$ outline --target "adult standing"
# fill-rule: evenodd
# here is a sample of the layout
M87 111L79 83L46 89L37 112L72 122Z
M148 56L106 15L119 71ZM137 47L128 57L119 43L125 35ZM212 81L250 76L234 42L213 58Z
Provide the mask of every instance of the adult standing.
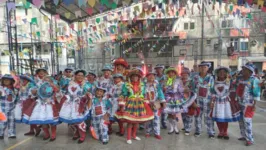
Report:
M209 115L211 111L210 105L211 101L211 88L212 90L214 84L214 80L213 76L207 73L210 66L210 64L204 61L199 64L199 74L194 76L193 78L192 87L194 93L197 93L197 100L196 98L197 107L199 107L200 111L200 112L195 118L196 131L194 135L198 138L201 134L202 124L202 118L204 115L204 121L207 126L207 130L209 137L210 138L214 138L215 131L214 130L214 122L210 116Z

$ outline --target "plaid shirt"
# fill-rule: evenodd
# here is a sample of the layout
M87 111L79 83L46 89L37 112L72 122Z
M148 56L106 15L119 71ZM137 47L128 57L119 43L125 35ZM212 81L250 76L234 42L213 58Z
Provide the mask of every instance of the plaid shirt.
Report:
M15 102L16 98L15 91L10 89L6 87L4 87L4 93L2 93L2 95L0 97L1 108L3 112L7 113L13 110L15 106ZM8 101L7 99L9 95L12 95L12 101Z

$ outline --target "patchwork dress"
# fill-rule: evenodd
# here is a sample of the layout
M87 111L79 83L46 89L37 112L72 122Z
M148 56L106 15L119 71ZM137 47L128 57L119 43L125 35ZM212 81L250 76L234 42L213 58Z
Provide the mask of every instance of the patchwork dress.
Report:
M25 107L26 109L28 103L25 101L29 99L27 98L30 98L31 94L31 90L36 88L36 85L34 83L30 82L28 82L27 85L23 86L21 86L18 97L19 100L18 101L16 104L15 109L15 119L16 123L22 123L23 109L23 105L25 110Z
M211 89L213 89L214 84L214 80L212 75L208 74L203 78L198 75L193 76L192 87L193 92L197 94L197 97L196 102L200 109L199 111L200 111L198 115L195 116L196 133L199 134L201 133L202 125L202 116L204 116L204 120L206 125L207 125L207 131L210 136L212 136L215 134L214 127L214 122L210 116L211 111L210 104L212 96L211 93ZM186 129L189 131L192 129L190 128L191 129Z
M96 138L101 141L103 142L107 142L109 141L108 130L108 120L107 120L105 115L110 114L112 106L111 102L107 99L102 99L101 102L98 98L94 97L92 100L91 119L92 122L91 123L94 130L96 134Z
M109 91L113 85L113 81L112 77L108 78L106 78L102 77L98 79L98 86L104 88L108 89L106 90Z
M60 80L59 84L60 88L64 94L65 93L66 93L68 88L69 82L70 82L72 78L71 77L69 78L65 76L63 76Z
M4 136L4 131L5 133L6 128L8 128L8 137L16 136L16 129L14 113L15 104L16 96L14 89L8 89L10 88L0 86L0 90L2 94L0 96L0 106L2 111L5 115L7 119L5 122L1 122L0 120L0 136ZM11 99L8 99L9 96L11 96Z
M242 137L246 138L246 141L251 142L253 143L254 141L252 130L252 119L254 115L255 112L252 110L254 102L255 101L259 101L260 99L260 89L259 84L260 82L256 77L252 76L247 80L244 80L243 77L238 78L236 84L237 88L236 89L237 98L240 105L240 110L241 116L239 121L240 131Z
M146 83L145 88L146 92L145 93L145 99L149 100L149 103L152 104L153 107L152 107L154 115L154 119L146 123L146 134L151 134L152 132L153 131L155 135L160 135L160 122L161 108L160 110L161 103L163 103L165 102L165 98L163 93L162 88L158 82L156 81L153 83Z

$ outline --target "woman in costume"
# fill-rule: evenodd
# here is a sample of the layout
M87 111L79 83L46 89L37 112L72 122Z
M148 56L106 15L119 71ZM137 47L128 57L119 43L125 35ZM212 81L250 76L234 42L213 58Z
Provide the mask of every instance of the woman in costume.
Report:
M143 73L141 69L139 68L133 68L128 75L129 79L129 82L125 83L122 89L122 94L124 97L125 103L126 101L124 111L117 112L115 116L119 119L123 120L128 123L127 124L127 143L132 145L131 136L136 140L141 140L136 134L139 123L143 123L151 120L155 118L154 117L152 110L145 99L145 86L143 82L141 82L141 78L143 77Z
M35 79L34 79L37 86L40 86L44 81L43 82L44 77L48 75L47 69L45 68L40 68L36 70L35 73Z
M219 133L217 137L220 139L222 138L228 140L229 138L227 131L228 127L228 122L234 122L239 120L240 116L240 111L238 110L237 112L233 112L230 101L232 101L229 96L230 96L230 82L228 78L228 74L230 73L230 69L226 67L219 67L215 70L215 74L217 78L215 81L214 86L212 90L212 100L211 105L212 111L211 116L214 121L216 121L219 131Z
M90 111L90 106L87 106L88 102L88 100L90 100L92 96L90 92L92 87L88 83L85 79L86 74L86 70L76 70L74 73L74 80L70 81L67 94L61 99L60 103L61 109L59 115L59 117L60 121L69 124L72 129L74 132L73 140L75 140L79 139L78 143L83 143L85 139L86 135L86 125L84 121L88 119Z
M180 118L177 118L176 115L177 115L185 110L194 102L193 98L188 98L188 99L183 97L183 90L184 90L182 81L181 80L177 78L178 73L176 69L173 67L169 67L169 68L165 70L165 74L167 75L165 84L164 89L165 91L166 107L164 110L168 115L169 129L168 134L171 134L175 132L177 134L179 134L178 124L177 123Z
M112 132L112 124L116 121L118 121L119 127L119 132L117 132L117 135L123 136L124 134L124 130L123 123L122 121L115 118L115 113L120 110L119 104L119 100L120 102L122 98L122 88L124 84L123 79L124 79L122 74L114 74L113 77L114 81L114 85L109 92L110 98L111 103L112 101L112 107L110 117L110 123L108 127L108 131L110 135Z
M146 138L147 138L152 134L152 130L155 135L155 138L161 140L162 138L160 135L160 123L161 107L162 105L162 108L165 108L165 98L163 93L162 88L157 80L155 80L156 73L154 72L150 72L146 74L147 80L147 82L145 86L145 99L149 100L149 103L153 110L154 115L154 119L148 122L146 122Z
M88 83L92 86L91 91L92 94L94 94L96 89L96 87L98 84L97 80L96 82L97 76L94 72L90 71L89 71L86 77L87 77L87 79Z
M13 85L15 81L11 75L4 75L1 79L2 85L0 88L0 106L2 111L6 117L7 120L4 122L0 122L0 139L4 139L4 134L7 127L8 129L8 138L16 138L16 127L15 123L14 110L16 97L15 90L13 86Z
M36 125L41 125L44 132L44 135L43 140L47 140L50 139L50 141L54 141L56 138L56 125L59 124L59 113L57 97L60 95L60 90L58 86L57 87L57 83L51 76L47 76L43 78L43 83L38 87L37 94L37 99L32 111L32 112L27 115L29 117L26 117L26 115L23 115L23 122L24 122L31 125L31 124ZM49 128L51 128L51 135L49 129ZM30 112L28 110L26 113Z
M121 58L119 58L115 60L114 63L113 62L115 68L114 69L113 75L114 74L121 74L125 77L127 76L128 72L126 69L129 67L128 63L125 59Z
M20 87L19 96L18 94L19 99L16 105L15 110L15 121L18 123L22 123L23 113L23 109L24 111L27 107L28 109L28 104L26 102L31 96L31 90L36 88L36 85L34 80L30 77L26 75L21 75L20 78ZM37 125L30 125L30 131L24 134L25 135L39 135L39 134L41 130L40 128L37 128Z
M104 93L106 92L106 88L98 87L96 87L96 91L91 103L92 103L91 108L91 123L96 135L95 138L101 141L104 145L108 144L109 138L108 132L108 128L110 112L112 105L110 101L104 97Z

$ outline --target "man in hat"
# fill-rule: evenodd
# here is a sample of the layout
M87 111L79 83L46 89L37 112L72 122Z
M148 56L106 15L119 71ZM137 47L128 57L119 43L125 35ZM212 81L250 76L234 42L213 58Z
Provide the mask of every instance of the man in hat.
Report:
M87 80L90 85L91 83L92 88L91 89L91 93L94 93L95 91L95 89L98 84L96 80L97 76L94 72L90 71L89 71L87 75Z
M156 79L159 83L162 88L164 86L164 82L166 78L167 77L163 74L165 73L163 72L165 67L163 66L165 65L157 64L154 68L154 69L156 73ZM166 124L167 118L167 114L163 112L162 112L161 116L161 120L162 128L165 129L167 128Z
M60 80L59 82L60 88L65 94L67 92L67 88L69 84L70 81L72 80L73 74L72 75L73 69L68 67L69 68L65 68L63 75L63 76Z
M204 61L199 64L199 74L194 76L192 80L192 88L193 92L197 93L197 100L196 98L197 107L201 108L200 109L200 112L195 118L196 131L194 135L198 138L201 134L202 122L202 116L204 116L205 123L207 124L207 130L209 137L209 138L213 139L214 137L215 132L214 129L214 122L210 116L209 115L211 111L210 105L211 99L211 90L213 87L214 83L214 79L212 75L208 74L208 70L210 66L210 63L204 62Z
M242 115L241 115L239 123L241 136L238 140L246 142L246 146L250 146L250 145L254 144L254 142L252 130L252 119L254 115L256 102L260 100L260 93L259 80L255 77L253 76L254 72L254 65L250 63L248 63L243 66L242 67L242 76L237 79L236 86L236 93L238 101L240 105L240 111Z

